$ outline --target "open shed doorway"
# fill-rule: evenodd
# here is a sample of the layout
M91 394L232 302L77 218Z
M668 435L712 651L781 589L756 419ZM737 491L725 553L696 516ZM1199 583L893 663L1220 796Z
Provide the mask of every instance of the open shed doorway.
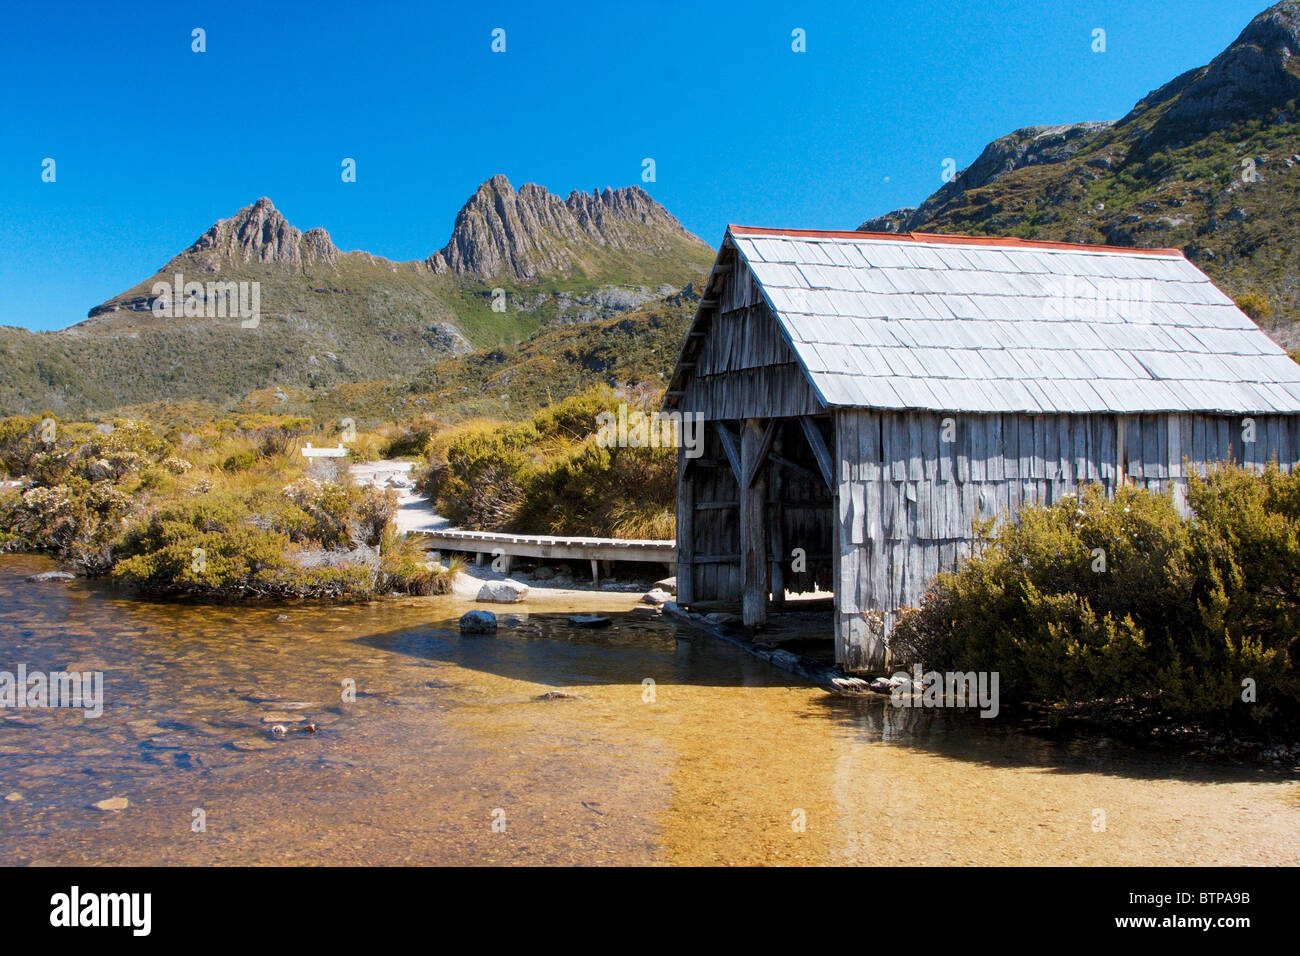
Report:
M831 416L710 421L700 458L682 458L679 479L678 522L678 597L682 604L752 633L753 639L834 661L834 588L837 548L835 502L827 476L833 478L829 452L835 448L834 424Z

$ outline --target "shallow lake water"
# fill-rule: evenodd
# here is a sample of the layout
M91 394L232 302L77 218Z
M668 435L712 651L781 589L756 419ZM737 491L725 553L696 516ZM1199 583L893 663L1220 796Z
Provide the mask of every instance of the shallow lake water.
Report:
M450 597L389 599L353 606L239 607L141 601L96 583L24 583L25 575L55 567L39 557L0 556L0 671L98 670L104 673L104 715L89 720L79 710L0 710L0 864L466 863L477 864L917 863L926 864L1300 864L1300 781L1275 771L1138 749L1099 736L1047 739L992 721L832 697L716 640L635 609L636 595L600 594L495 609L520 620L492 637L461 637L455 622L472 604ZM565 613L594 611L614 617L612 628L586 631L568 626ZM117 796L130 801L125 811L101 811L93 804ZM345 681L355 685L355 700L344 700ZM538 700L554 689L572 697Z

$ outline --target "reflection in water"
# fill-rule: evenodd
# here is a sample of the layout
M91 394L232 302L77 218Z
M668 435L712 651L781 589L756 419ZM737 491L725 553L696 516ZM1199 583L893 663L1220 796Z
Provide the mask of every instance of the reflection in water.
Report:
M395 599L348 607L214 607L134 601L101 586L22 583L25 575L51 566L37 558L0 557L0 668L104 670L106 712L96 721L68 711L11 711L0 727L0 863L844 863L1296 863L1300 858L1300 805L1294 781L1269 773L1141 752L1098 737L1052 741L1009 730L1004 722L829 697L733 649L634 609L635 597L600 594L500 610L517 619L493 638L460 638L454 622L469 605L452 598ZM568 627L564 612L596 610L616 617L615 627L594 631ZM121 813L96 810L92 804L119 795L131 802ZM536 700L555 687L572 696Z

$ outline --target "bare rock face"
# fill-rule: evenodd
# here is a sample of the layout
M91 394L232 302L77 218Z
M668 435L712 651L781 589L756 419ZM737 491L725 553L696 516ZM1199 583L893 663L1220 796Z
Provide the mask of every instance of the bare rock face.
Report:
M336 262L339 252L324 229L314 228L304 234L290 224L275 208L270 199L264 197L229 218L217 222L187 250L185 254L218 267L224 263L268 263L294 267Z
M301 242L301 259L307 263L324 262L332 265L336 264L339 252L332 242L328 232L324 228L317 227L308 230L303 234Z
M1283 0L1256 16L1233 43L1205 67L1180 77L1167 86L1177 85L1177 99L1158 125L1169 128L1188 126L1215 129L1271 106L1278 105L1300 94L1300 0ZM1161 90L1151 96L1159 100Z
M698 243L669 212L638 186L588 193L572 192L564 201L537 184L525 184L516 192L504 175L496 175L482 185L458 213L450 242L426 262L433 272L489 278L532 279L542 274L563 272L582 267L587 254L594 250L635 250L641 252L671 249L684 243Z

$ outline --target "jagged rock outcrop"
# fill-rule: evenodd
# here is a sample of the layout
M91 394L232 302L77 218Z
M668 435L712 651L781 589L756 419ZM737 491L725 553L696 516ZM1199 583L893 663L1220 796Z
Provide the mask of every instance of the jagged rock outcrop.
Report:
M303 233L289 223L268 198L264 197L229 218L218 221L181 255L219 270L222 265L255 262L293 267L336 264L339 252L324 229L314 228Z
M506 177L498 174L480 186L457 215L452 235L446 246L426 261L433 272L485 278L510 278L526 282L541 275L585 271L601 254L628 251L644 254L706 244L685 231L677 219L638 186L589 193L573 192L564 201L537 184L525 184L516 192Z
M649 304L707 273L715 254L638 187L574 195L562 201L535 184L514 191L503 176L485 183L461 212L453 240L439 257L399 262L361 251L340 251L324 229L297 230L264 198L217 222L147 278L90 310L88 319L58 333L10 335L0 328L0 347L23 351L21 370L0 383L0 408L56 412L72 407L101 409L171 398L229 401L271 385L291 389L325 389L341 383L393 380L419 374L450 357L464 355L487 340L518 341L538 327L603 320ZM653 325L674 307L666 305L646 321ZM483 318L485 307L493 310L490 328Z
M1160 118L1158 125L1169 130L1217 129L1259 110L1300 95L1300 0L1284 0L1256 16L1233 43L1204 67L1182 75L1147 98L1158 102L1176 97L1168 112Z

